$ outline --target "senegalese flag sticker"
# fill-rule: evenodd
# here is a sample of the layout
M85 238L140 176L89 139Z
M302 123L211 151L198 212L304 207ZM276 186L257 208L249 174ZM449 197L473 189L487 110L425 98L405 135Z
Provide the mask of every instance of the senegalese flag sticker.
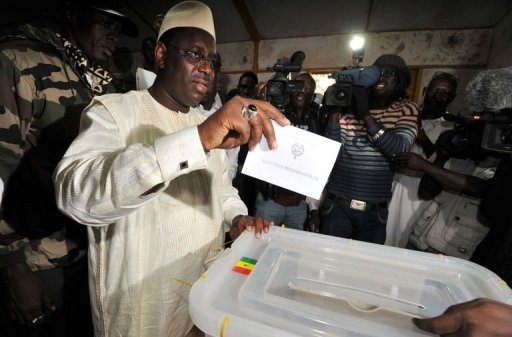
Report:
M249 275L252 270L256 264L257 260L246 257L242 257L236 264L233 268L232 271L246 275Z

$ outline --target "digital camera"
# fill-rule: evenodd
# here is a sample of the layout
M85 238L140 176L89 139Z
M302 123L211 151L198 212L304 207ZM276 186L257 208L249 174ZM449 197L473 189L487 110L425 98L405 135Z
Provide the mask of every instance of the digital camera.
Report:
M292 56L289 63L283 59L279 59L273 67L272 69L276 72L273 76L267 83L265 91L266 99L268 101L282 112L284 112L289 100L290 93L302 92L304 89L304 81L300 80L292 80L288 79L289 72L300 72L305 55L303 51L297 51Z

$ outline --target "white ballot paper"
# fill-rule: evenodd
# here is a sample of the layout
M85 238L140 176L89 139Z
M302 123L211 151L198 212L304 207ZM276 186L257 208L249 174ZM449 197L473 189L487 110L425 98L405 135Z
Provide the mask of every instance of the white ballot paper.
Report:
M249 151L242 169L242 173L267 182L313 198L319 199L337 157L341 144L340 143L293 126L282 127L272 120L278 146L278 150L270 150L264 136L260 142L253 150Z

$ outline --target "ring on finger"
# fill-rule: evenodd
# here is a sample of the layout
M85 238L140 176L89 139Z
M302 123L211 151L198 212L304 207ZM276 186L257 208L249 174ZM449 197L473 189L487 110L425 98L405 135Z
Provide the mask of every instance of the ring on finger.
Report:
M252 118L258 114L258 110L256 106L252 104L247 105L249 106L244 106L241 113L243 117L247 119L247 120L251 120Z

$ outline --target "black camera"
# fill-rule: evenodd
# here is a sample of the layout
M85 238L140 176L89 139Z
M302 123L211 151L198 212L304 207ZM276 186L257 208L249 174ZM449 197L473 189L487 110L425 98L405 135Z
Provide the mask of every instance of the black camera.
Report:
M480 120L484 122L485 124L482 137L482 148L491 151L495 151L505 153L512 153L512 108L505 108L507 109L502 109L496 112L485 112L474 115Z
M324 99L323 104L327 106L346 107L351 106L352 88L354 86L362 86L368 89L380 79L380 69L376 66L370 66L365 68L347 68L331 75L330 77L335 79L335 84L328 87L324 94Z
M451 157L462 159L479 159L483 157L483 152L481 148L481 144L483 131L485 124L471 116L465 116L446 114L444 116L445 120L456 123L453 128L442 132L439 136L436 142L436 146L443 148Z
M282 112L284 112L289 100L289 96L291 93L302 92L304 89L304 81L300 80L289 80L288 76L290 72L300 72L305 55L303 51L296 51L292 56L289 63L283 59L279 59L273 67L272 69L277 73L267 82L265 94L267 102L268 101Z
M435 144L440 146L446 150L452 157L464 159L468 158L473 159L480 159L487 153L483 150L495 152L512 153L512 108L507 108L495 112L491 111L486 111L475 113L469 116L456 116L447 114L443 117L447 120L455 122L455 128L441 132Z

